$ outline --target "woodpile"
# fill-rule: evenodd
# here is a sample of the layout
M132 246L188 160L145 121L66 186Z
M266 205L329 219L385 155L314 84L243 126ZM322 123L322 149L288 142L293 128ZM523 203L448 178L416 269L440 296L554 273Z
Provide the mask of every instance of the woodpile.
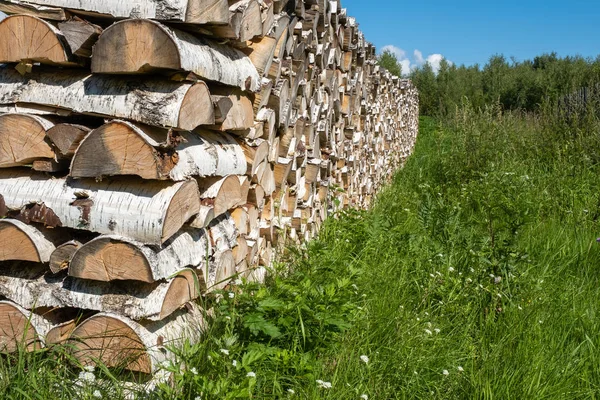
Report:
M260 280L283 244L310 240L328 216L347 207L364 208L412 152L418 129L418 94L410 81L398 78L376 65L376 52L337 0L141 0L135 2L88 0L0 0L0 218L0 351L33 350L59 343L69 343L73 353L84 365L98 361L143 373L154 373L169 356L164 346L185 339L197 340L205 324L195 298L225 287L238 277Z

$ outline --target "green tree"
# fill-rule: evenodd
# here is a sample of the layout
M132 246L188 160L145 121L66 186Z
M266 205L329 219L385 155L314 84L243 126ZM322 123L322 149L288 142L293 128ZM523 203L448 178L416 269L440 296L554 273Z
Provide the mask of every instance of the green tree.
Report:
M390 50L385 50L378 58L378 65L384 68L394 75L398 76L402 76L402 69L400 65L396 56Z

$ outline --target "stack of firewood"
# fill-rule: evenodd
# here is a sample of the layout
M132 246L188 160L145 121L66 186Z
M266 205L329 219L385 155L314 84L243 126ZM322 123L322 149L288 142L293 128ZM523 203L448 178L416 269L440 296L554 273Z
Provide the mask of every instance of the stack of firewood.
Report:
M237 276L261 280L277 248L288 242L310 240L328 215L346 207L368 207L377 191L412 152L418 128L418 95L413 85L376 66L375 48L366 42L354 18L348 17L339 0L140 0L135 2L98 0L0 0L0 213L0 320L0 351L10 352L22 345L29 350L66 341L83 365L100 361L141 373L154 373L169 356L164 345L183 338L197 339L203 322L194 299L214 289L222 289Z

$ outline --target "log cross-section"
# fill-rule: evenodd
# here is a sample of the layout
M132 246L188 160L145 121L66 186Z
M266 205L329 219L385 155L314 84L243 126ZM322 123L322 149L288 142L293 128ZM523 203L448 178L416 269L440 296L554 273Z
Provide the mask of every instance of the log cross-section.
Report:
M39 116L14 113L9 113L5 114L0 114L0 168L17 166L30 164L37 160L51 160L55 158L55 154L49 140L46 135L46 131L54 126L52 122Z
M9 219L2 219L0 222L0 261L13 260L31 261L41 263L47 263L55 247L39 230L34 227L17 220Z

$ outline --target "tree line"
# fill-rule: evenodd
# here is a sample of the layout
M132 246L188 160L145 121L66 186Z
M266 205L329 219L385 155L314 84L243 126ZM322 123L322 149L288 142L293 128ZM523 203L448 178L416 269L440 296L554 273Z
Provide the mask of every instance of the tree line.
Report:
M555 106L564 97L583 88L596 87L600 84L600 56L595 59L584 58L580 56L560 57L555 53L539 55L532 60L518 61L513 58L508 59L502 55L493 55L484 66L458 66L442 60L437 75L429 62L411 71L409 75L420 91L420 106L422 115L444 116L455 111L457 106L468 104L475 109L481 109L490 104L497 104L506 110L518 110L532 112L539 111L542 107ZM379 58L379 65L400 76L401 68L397 59L391 52L385 51Z

